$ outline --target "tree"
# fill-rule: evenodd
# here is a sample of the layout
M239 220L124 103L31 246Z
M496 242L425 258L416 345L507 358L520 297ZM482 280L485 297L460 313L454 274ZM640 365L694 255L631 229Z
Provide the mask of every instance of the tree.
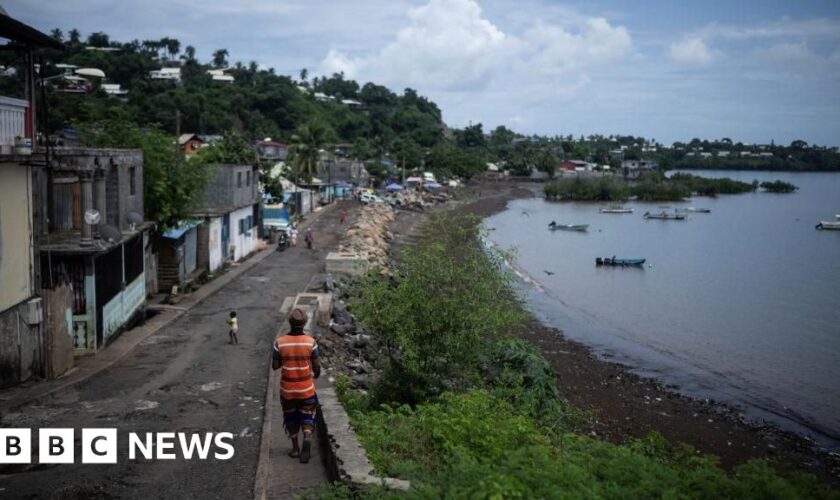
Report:
M166 39L166 48L170 56L170 59L174 59L177 54L179 53L180 49L180 41L176 39Z
M56 28L51 31L51 36L55 39L61 41L63 41L63 33L61 29L57 28Z
M195 55L196 51L194 47L192 45L188 45L185 49L185 54L187 62L188 61L195 61Z
M302 85L304 86L308 86L308 71L306 68L302 68L300 72L300 80Z
M156 128L152 128L141 130L137 125L123 120L116 119L85 125L81 130L85 146L139 149L143 151L144 202L147 220L157 221L165 227L171 227L187 217L203 194L205 188L211 177L212 169L207 163L199 161L187 161L169 136Z
M469 126L460 131L456 131L456 140L459 147L486 147L486 141L483 132L481 123L477 123L477 124Z
M74 28L69 31L69 42L71 45L76 46L80 44L80 32L76 29Z
M229 54L227 49L217 49L213 54L213 65L218 68L224 67L228 64L227 57Z
M108 47L110 44L109 36L103 32L95 32L90 34L87 40L87 45L95 47Z
M298 180L302 179L308 182L316 175L321 161L321 151L326 146L329 134L327 128L322 122L314 120L300 126L292 136L290 149L293 156L292 163L295 172L296 180L296 185Z

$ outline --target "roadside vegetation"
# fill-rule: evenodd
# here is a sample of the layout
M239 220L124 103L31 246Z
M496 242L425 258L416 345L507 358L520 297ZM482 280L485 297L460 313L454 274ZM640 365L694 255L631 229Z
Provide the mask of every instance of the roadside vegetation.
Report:
M511 292L512 278L502 264L507 255L494 249L482 250L478 218L463 217L439 217L430 223L420 244L406 250L393 279L371 277L356 285L350 305L357 317L388 347L379 376L369 392L354 391L347 377L338 378L337 389L372 463L380 474L412 480L412 490L406 494L376 489L356 493L340 486L316 493L323 498L407 496L421 498L837 498L837 494L807 475L781 475L765 462L751 461L726 474L713 457L699 457L689 446L666 442L658 433L620 446L580 434L587 415L571 406L558 392L552 371L536 347L508 333L525 316L522 307Z

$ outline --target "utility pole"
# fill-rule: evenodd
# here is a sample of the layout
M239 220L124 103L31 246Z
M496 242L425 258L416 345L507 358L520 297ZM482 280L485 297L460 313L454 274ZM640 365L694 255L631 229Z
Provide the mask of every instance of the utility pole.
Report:
M179 109L176 109L175 116L175 134L176 138L180 138L181 132L181 114Z

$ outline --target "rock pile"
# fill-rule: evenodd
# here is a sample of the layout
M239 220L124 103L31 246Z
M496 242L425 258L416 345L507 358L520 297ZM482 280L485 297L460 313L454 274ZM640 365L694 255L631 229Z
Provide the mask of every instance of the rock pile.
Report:
M388 230L390 223L394 221L394 212L388 205L380 203L372 203L362 209L356 221L347 231L339 247L339 252L348 252L361 257L369 263L371 268L377 267L383 270L387 269L390 244L394 237L392 233Z
M434 193L426 191L414 189L408 189L389 195L388 202L400 209L420 211L431 205L438 203L443 203L451 199L451 196L446 193Z
M356 319L348 309L343 300L340 301L342 282L335 282L329 277L324 287L334 294L332 313L332 319L329 329L323 332L318 339L319 348L321 355L322 364L330 369L332 375L345 374L349 376L353 387L359 389L369 389L378 376L377 362L383 354L382 348L375 336L356 323Z

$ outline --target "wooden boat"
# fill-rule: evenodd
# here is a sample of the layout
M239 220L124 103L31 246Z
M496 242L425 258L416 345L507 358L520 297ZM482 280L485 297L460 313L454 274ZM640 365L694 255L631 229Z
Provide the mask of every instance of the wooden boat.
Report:
M633 213L633 208L613 207L608 208L604 208L600 209L600 213L613 214L624 214Z
M549 229L553 231L557 230L576 231L586 231L588 227L588 224L581 224L577 225L567 224L556 224L553 220L548 226Z
M646 219L672 220L685 220L687 216L680 214L669 214L664 211L656 214L651 214L650 212L646 212L644 215L645 220Z
M596 266L616 266L620 267L637 266L643 266L647 259L629 259L610 257L606 258L596 257Z
M701 213L710 213L711 209L705 208L685 207L687 208L675 208L675 212Z
M816 225L816 229L823 230L840 230L840 220L838 221L822 221Z

